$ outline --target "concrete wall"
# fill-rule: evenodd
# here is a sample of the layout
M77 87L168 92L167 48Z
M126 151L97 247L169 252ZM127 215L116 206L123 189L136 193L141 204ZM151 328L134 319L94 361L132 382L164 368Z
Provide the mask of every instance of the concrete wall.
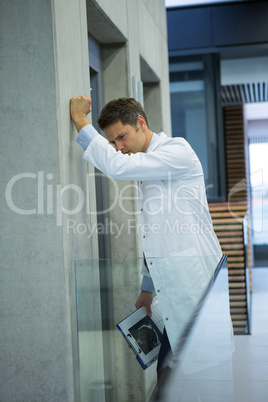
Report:
M103 46L103 81L105 102L115 97L132 95L132 75L141 80L141 56L157 81L147 87L145 99L155 130L163 129L170 135L170 119L165 11L163 0L114 1L56 0L49 1L35 0L9 0L0 3L0 18L1 56L0 60L1 140L1 245L2 251L0 293L1 344L0 369L0 401L79 401L78 344L76 316L74 265L76 260L98 258L97 232L90 236L82 229L88 225L92 228L96 223L96 198L93 168L82 159L82 151L76 143L76 133L69 117L69 98L89 91L88 30ZM138 392L130 386L133 401L144 397L155 378L155 371L145 375L138 373L140 388ZM131 257L141 255L139 240L135 234L127 238L123 232L126 251L132 242ZM140 278L137 270L133 285L133 295L125 294L129 307L133 309ZM121 239L112 239L112 255L119 256L122 248ZM102 336L94 336L94 349L102 350ZM115 268L113 288L120 286L119 273ZM113 218L123 220L120 211L115 208ZM126 314L121 300L119 315ZM94 287L98 282L98 273L94 272ZM125 401L127 389L119 397ZM135 210L134 202L130 202L130 209ZM158 98L154 112L154 96ZM100 18L90 19L94 13ZM104 31L98 28L104 23Z
M90 258L97 255L97 241L68 233L67 220L73 217L69 214L61 213L61 198L64 206L64 211L70 211L78 206L76 187L72 189L66 188L69 184L78 186L86 194L87 182L87 166L82 163L80 151L75 142L75 132L69 118L69 97L89 90L88 69L86 7L83 1L52 1L32 0L20 1L13 0L1 2L0 8L1 52L0 66L1 74L0 86L1 108L1 271L1 349L0 368L1 376L0 401L36 401L40 400L59 401L75 400L78 388L75 379L77 371L77 344L75 326L75 303L72 297L74 289L73 274L74 270L73 261L78 258ZM90 217L82 212L75 217L82 222L88 222ZM93 210L95 200L93 183L90 196Z

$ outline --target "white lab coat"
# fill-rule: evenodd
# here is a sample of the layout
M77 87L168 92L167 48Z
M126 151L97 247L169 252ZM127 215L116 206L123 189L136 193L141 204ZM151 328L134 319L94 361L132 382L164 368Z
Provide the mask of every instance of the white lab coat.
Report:
M90 143L84 154L84 158L95 166L106 175L115 179L130 180L138 180L138 203L137 208L139 219L143 250L161 307L165 325L172 349L174 350L184 328L191 309L193 309L207 285L216 266L222 255L220 246L212 227L212 223L207 204L203 172L200 162L190 145L182 138L169 138L162 131L147 153L139 153L127 155L115 151L105 138L100 135L96 136ZM150 275L145 269L143 274Z

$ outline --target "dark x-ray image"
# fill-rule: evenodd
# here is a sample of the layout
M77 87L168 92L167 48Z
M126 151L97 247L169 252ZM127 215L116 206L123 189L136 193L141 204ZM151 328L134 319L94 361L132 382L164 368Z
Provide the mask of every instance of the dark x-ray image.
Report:
M136 341L144 354L146 355L158 345L161 343L162 338L162 334L150 317L148 315L128 329L130 333Z

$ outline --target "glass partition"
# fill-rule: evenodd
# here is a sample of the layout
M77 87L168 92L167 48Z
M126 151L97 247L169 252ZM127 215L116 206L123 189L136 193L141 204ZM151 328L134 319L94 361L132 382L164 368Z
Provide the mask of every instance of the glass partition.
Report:
M176 283L168 283L169 293L155 289L165 327L172 334L174 347L173 355L168 358L168 365L161 382L156 386L156 363L145 370L141 367L116 325L135 310L135 302L139 294L139 283L141 279L141 271L144 263L143 259L86 260L75 262L77 314L79 354L80 401L100 401L123 402L130 400L139 402L144 400L183 401L188 399L174 399L175 394L177 398L177 383L182 389L196 371L201 372L205 369L211 370L220 363L210 358L213 351L210 344L211 338L219 340L220 348L219 360L225 361L231 354L231 325L229 311L228 284L228 274L224 257L219 264L215 256L199 257L179 257L167 258L150 258L151 275L165 286L168 279L165 272L176 272ZM110 283L103 288L100 279L100 272L102 271L111 270ZM107 308L103 311L102 297L107 296ZM172 312L163 308L166 299Z
M224 257L215 271L214 277L211 278L211 282L205 291L190 319L184 334L179 341L175 353L169 357L165 375L161 380L158 388L150 401L173 402L204 401L208 402L223 401L231 402L235 400L232 358L234 348L234 344L232 326L230 316L227 259L228 258Z

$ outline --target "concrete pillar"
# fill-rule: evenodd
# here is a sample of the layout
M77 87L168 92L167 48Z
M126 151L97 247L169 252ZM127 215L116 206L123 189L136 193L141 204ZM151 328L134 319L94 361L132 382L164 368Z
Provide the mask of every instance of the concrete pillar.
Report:
M1 376L0 401L34 401L47 400L60 402L78 400L79 396L77 373L77 349L74 286L74 260L97 257L97 236L88 237L82 230L82 224L93 224L95 217L88 214L83 203L83 197L88 200L88 211L95 211L94 181L86 175L93 171L82 161L81 152L75 141L76 135L69 117L69 97L89 92L86 9L84 0L47 1L39 0L9 0L0 3L1 71L0 90L1 112L1 228L1 270L0 293L1 347L0 368Z

